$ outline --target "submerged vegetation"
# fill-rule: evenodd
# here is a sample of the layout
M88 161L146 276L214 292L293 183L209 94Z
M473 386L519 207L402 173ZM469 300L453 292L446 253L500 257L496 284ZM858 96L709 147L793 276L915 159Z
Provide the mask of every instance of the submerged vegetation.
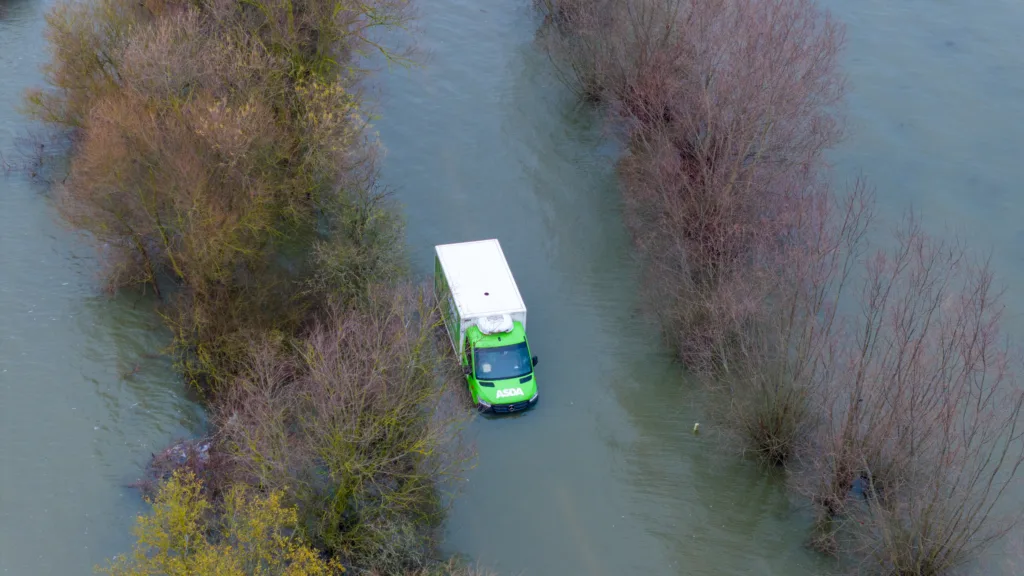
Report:
M720 399L717 410L743 444L765 465L786 467L797 491L808 495L819 515L810 543L865 573L924 576L946 575L974 558L1022 516L1001 497L1022 464L1020 354L1000 331L1001 306L988 263L975 261L959 243L935 240L910 216L885 245L872 248L866 240L873 229L873 198L862 181L841 195L831 189L824 153L843 135L837 112L845 83L836 63L843 39L843 29L810 0L537 0L546 21L541 36L567 84L585 101L603 107L624 136L626 152L619 165L627 222L646 270L648 295L655 300L664 335L684 365Z
M178 471L161 486L148 515L139 517L135 529L137 544L131 554L120 556L96 571L111 576L337 576L348 572L336 558L326 558L303 541L297 528L301 525L297 509L287 505L285 495L280 491L261 492L242 486L235 487L216 502L210 500L200 479L190 472ZM410 576L484 576L479 572L451 560L419 571L409 572ZM390 572L370 571L371 576Z
M207 398L215 427L202 467L175 473L156 489L153 511L139 520L137 549L102 569L109 574L471 574L466 567L434 559L434 535L445 505L442 487L467 461L455 435L462 416L443 384L447 369L432 337L437 321L429 294L408 284L403 272L400 219L376 181L376 148L359 88L365 73L353 63L362 52L391 52L371 39L375 29L402 25L409 9L404 0L92 0L58 5L46 18L53 55L46 77L52 88L29 95L29 111L71 138L71 172L57 188L60 215L99 245L109 288L154 291L173 339L172 352L185 379ZM567 83L587 102L605 107L624 135L627 150L619 165L628 225L644 263L649 297L659 299L663 333L683 364L720 399L720 415L762 464L787 467L794 486L817 511L810 543L868 574L939 576L970 561L1020 517L1001 497L1022 463L1020 356L1000 332L1001 307L990 269L959 246L929 237L912 218L896 231L891 247L871 248L866 240L873 225L872 199L862 182L843 195L832 191L823 155L843 134L835 112L844 92L837 64L843 30L810 0L538 0L546 17L544 38Z
M303 534L320 549L355 565L390 574L427 566L431 561L432 529L437 527L444 506L436 484L457 474L465 460L452 436L452 426L459 419L457 390L439 391L436 381L448 364L432 351L437 327L425 291L382 289L359 308L334 308L313 324L301 340L291 347L271 338L250 344L244 368L216 409L221 482L228 485L241 484L284 491L297 503Z
M100 246L108 288L152 291L159 297L159 311L173 335L172 352L185 379L206 397L216 425L208 449L190 476L179 472L158 488L153 512L139 521L137 551L108 568L110 574L335 574L344 569L370 574L470 573L463 567L434 559L434 535L446 502L441 487L468 462L456 439L463 415L447 392L442 351L433 345L436 317L429 293L410 286L404 274L400 218L375 180L377 149L359 91L365 72L354 64L367 51L401 58L371 38L376 29L402 26L409 14L406 0L91 0L60 4L46 16L52 59L45 72L51 88L30 93L27 107L34 116L64 132L71 142L70 172L57 188L59 212L69 225L88 234Z
M251 335L271 330L294 333L311 312L333 298L358 298L373 282L394 280L400 268L398 222L374 184L374 150L357 90L361 73L348 63L352 55L371 47L370 28L400 24L405 6L403 1L266 2L208 1L198 2L100 0L58 6L47 18L54 59L45 72L53 90L30 95L30 111L43 120L71 130L76 144L70 174L59 190L59 208L69 224L92 235L102 247L110 288L147 287L165 300L163 313L175 336L175 352L189 381L213 393L237 372L236 363Z
M203 493L201 483L193 474L179 471L161 486L150 515L139 518L134 532L138 542L132 554L120 557L100 571L111 576L137 576L163 574L169 576L259 574L268 576L333 575L344 573L344 569L336 560L325 560L296 536L297 514L295 509L284 506L282 493L254 494L242 486L234 488L223 498L221 514L214 514L213 505Z

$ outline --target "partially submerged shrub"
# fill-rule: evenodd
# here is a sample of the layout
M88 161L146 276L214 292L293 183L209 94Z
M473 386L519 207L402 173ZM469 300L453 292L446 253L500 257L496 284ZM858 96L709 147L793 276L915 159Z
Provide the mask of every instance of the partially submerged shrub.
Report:
M785 238L785 245L774 252L778 259L766 262L746 282L763 286L759 291L767 299L752 303L743 315L717 319L732 335L727 354L723 353L726 363L711 382L726 391L725 419L734 423L749 449L764 463L771 465L786 464L807 449L815 426L820 425L822 397L836 374L835 359L839 353L839 338L843 325L837 305L847 288L864 249L863 242L873 218L873 202L869 191L859 182L840 203L822 202L797 229L799 234Z
M1021 354L999 331L1003 306L987 263L974 263L961 245L928 237L912 219L899 232L895 248L877 253L868 263L856 322L838 338L830 378L822 398L828 413L811 452L812 492L823 516L852 518L845 533L868 558L868 573L925 576L947 574L999 538L1020 516L1019 510L1002 508L1003 498L1024 462L1022 439L1024 394L1019 381Z
M782 260L779 251L806 226L813 228L818 206L829 201L823 181L823 152L838 140L841 128L830 110L843 94L843 80L836 67L843 30L809 0L626 1L544 0L550 24L545 38L570 81L581 93L599 93L624 131L629 151L620 163L629 226L646 264L648 295L654 301L668 339L689 369L706 374L724 366L737 337L736 326L757 315L776 287L764 281L778 276L766 267Z
M139 488L145 498L155 496L163 483L179 472L189 472L201 480L206 476L211 467L210 451L211 443L208 439L179 440L158 453L152 454L144 472L144 476L130 486Z
M358 567L393 574L429 564L433 531L444 505L439 484L459 470L463 460L452 448L458 414L443 405L456 399L438 383L444 368L431 348L437 319L426 293L379 289L362 310L335 310L325 321L316 323L295 346L269 341L253 343L246 369L219 407L220 450L228 456L227 483L239 482L271 489L285 489L299 506L304 531L311 541Z
M838 128L827 109L839 98L841 85L835 66L839 37L835 25L824 20L803 1L752 1L693 3L678 33L685 39L674 42L687 75L674 82L666 80L630 97L625 105L633 117L656 117L663 120L639 122L622 165L628 222L647 262L647 275L660 306L667 310L665 329L687 367L702 373L722 367L735 342L735 324L756 320L762 306L774 298L775 265L786 258L793 244L807 246L801 236L815 230L820 205L829 202L821 155L838 137Z
M789 460L811 424L810 406L821 342L819 320L823 312L831 323L830 279L820 271L840 265L838 253L868 220L859 213L833 223L832 193L824 181L824 151L838 140L842 130L831 110L843 94L843 79L836 66L843 30L809 0L626 0L541 0L548 24L544 38L570 85L585 98L604 101L629 145L619 167L626 207L626 219L645 266L645 291L661 323L666 339L688 369L725 394L723 416L735 422L751 450L764 462L778 464ZM859 201L842 205L840 210L864 210ZM865 190L858 185L851 197L861 199Z
M283 505L282 493L258 494L244 487L233 487L227 493L219 513L203 491L201 483L190 472L178 472L161 486L149 514L138 518L135 530L137 542L131 555L118 557L98 571L111 576L146 576L151 575L182 576L205 575L326 576L344 574L344 569L336 560L323 560L316 551L302 543L294 531L297 519L296 510Z
M371 287L400 282L406 272L401 221L385 193L375 187L366 191L355 193L351 198L338 199L345 204L332 212L339 220L334 226L338 233L329 239L318 241L313 248L312 263L315 271L304 287L318 300L344 305L362 301L373 293Z
M220 386L232 378L247 340L271 328L294 334L310 311L324 304L327 282L346 282L335 289L348 297L394 275L393 256L400 227L373 184L375 153L357 91L361 73L347 65L350 54L378 46L367 38L371 28L401 23L405 3L398 0L271 1L266 2L100 0L59 5L47 18L53 56L46 77L55 90L31 94L29 109L40 119L71 130L75 143L69 177L60 190L60 210L69 224L92 235L104 248L112 287L148 286L166 298L164 314L175 335L180 364L193 383Z

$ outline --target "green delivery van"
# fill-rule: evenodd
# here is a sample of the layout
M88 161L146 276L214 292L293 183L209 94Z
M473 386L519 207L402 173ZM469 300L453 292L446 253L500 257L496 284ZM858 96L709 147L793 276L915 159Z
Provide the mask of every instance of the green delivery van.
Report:
M538 358L531 353L526 330L526 308L498 240L484 240L435 246L435 267L434 290L454 351L461 361L473 401L481 411L500 413L518 412L533 407L538 399L538 389L534 369Z

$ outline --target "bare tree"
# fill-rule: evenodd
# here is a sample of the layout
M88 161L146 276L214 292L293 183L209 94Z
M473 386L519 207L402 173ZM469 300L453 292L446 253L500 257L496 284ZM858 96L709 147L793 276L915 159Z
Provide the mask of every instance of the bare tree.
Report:
M721 363L729 337L718 318L744 313L735 306L763 299L761 279L753 279L762 262L780 258L764 252L792 233L824 200L822 152L837 141L842 131L833 111L843 92L843 79L837 70L837 56L842 43L842 29L809 0L631 0L624 2L546 0L543 4L550 24L544 38L570 84L585 96L607 102L617 123L624 127L630 151L621 162L628 223L646 261L652 299L657 301L667 335L688 367L704 372Z
M836 62L843 30L806 0L630 0L626 1L544 0L548 24L543 37L569 85L587 99L605 102L615 123L623 127L629 149L620 163L627 220L646 266L646 292L660 318L667 339L686 366L726 395L727 417L738 423L750 447L767 462L780 463L790 458L810 416L808 404L822 342L818 317L837 295L833 273L841 251L848 257L869 219L861 183L837 216L831 191L824 181L823 151L837 141L841 131L833 109L844 89Z
M999 331L1003 310L988 262L974 262L960 243L930 238L912 217L897 231L895 248L878 252L869 260L861 289L859 315L838 342L839 355L823 400L827 410L813 456L816 500L825 520L847 518L846 527L826 536L849 536L875 572L887 574L927 576L947 573L999 538L1019 516L1019 511L996 508L1024 461L1021 433L1022 391L1017 378L1022 356Z
M838 201L825 194L803 216L808 220L797 224L781 246L766 252L775 259L762 263L743 283L758 286L753 292L760 298L740 306L727 306L742 313L718 317L714 322L732 338L725 365L709 383L724 393L724 420L734 424L747 449L753 452L763 464L783 465L806 450L811 434L821 417L818 400L826 385L834 377L837 337L844 324L838 305L850 283L864 248L864 238L873 218L873 197L862 181L858 181L845 197Z

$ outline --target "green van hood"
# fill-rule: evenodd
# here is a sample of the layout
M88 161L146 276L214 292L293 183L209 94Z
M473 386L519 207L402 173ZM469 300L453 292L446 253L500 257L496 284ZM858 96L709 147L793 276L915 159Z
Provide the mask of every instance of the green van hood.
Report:
M536 379L533 372L523 377L494 381L483 381L493 383L493 387L478 384L478 400L485 402L492 405L499 404L510 404L530 400L537 392Z

